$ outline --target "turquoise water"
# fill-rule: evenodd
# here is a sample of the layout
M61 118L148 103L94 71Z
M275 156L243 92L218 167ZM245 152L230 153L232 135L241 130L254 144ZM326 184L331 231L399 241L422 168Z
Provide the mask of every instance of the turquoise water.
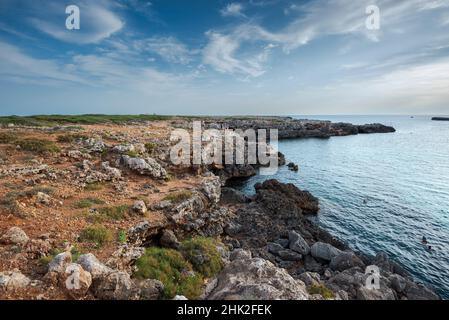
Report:
M430 117L418 116L412 118L408 116L315 116L307 118L349 122L359 124L378 122L393 126L397 129L397 133L333 137L327 140L311 139L280 141L279 150L285 154L288 161L293 161L299 165L301 171L294 173L282 167L275 176L257 176L243 183L242 188L245 192L254 193L253 184L273 177L281 181L293 183L302 189L307 189L320 199L321 210L317 219L321 226L346 242L351 248L370 254L384 251L401 264L419 280L434 286L443 297L449 298L449 122L430 121ZM426 236L433 250L429 252L421 243L422 236Z

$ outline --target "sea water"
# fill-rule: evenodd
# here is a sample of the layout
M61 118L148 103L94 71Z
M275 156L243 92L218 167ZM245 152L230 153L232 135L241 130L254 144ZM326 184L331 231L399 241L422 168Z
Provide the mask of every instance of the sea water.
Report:
M321 210L316 219L322 227L346 242L351 248L373 255L383 250L400 263L420 281L431 285L445 298L449 298L449 122L431 121L431 116L309 116L300 118L319 119L360 124L379 122L396 128L397 133L360 135L325 139L299 139L279 141L279 150L287 157L287 162L292 161L299 165L300 170L296 173L283 167L273 176L256 176L242 183L239 187L247 193L254 193L254 184L274 177L283 182L292 183L301 189L306 189L319 198ZM425 235L432 250L423 245L421 240Z

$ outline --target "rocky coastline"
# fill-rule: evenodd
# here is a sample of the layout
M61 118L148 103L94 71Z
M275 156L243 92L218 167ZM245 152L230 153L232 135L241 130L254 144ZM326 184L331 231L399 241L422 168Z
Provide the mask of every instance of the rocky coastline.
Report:
M356 125L349 123L334 123L330 121L301 119L296 119L289 117L262 117L241 119L239 118L219 118L216 117L203 120L205 128L222 129L239 129L243 130L252 129L256 130L259 129L277 129L279 134L279 139L317 138L327 139L333 136L342 136L362 134L381 133L392 133L396 131L393 127L377 123L360 125Z
M139 124L84 126L83 130L66 127L53 128L52 134L41 128L0 128L0 146L6 156L1 159L0 175L5 182L0 187L4 196L0 202L0 299L103 299L107 300L202 299L227 299L358 300L440 299L435 291L417 282L399 265L382 252L373 257L351 251L347 245L315 224L309 217L319 213L319 200L308 192L293 185L271 180L255 185L255 195L247 196L225 184L229 179L246 177L251 172L235 165L227 168L176 166L168 162L170 129L180 125L181 120ZM295 119L293 127L280 126L283 138L338 135L393 131L380 125L357 126L317 122L311 126ZM379 289L369 289L366 285L372 274L366 272L368 266L379 267ZM240 125L261 128L263 123L277 120L231 120L226 126ZM36 145L46 146L45 153L36 154ZM37 138L41 141L30 148L26 142ZM208 126L213 127L223 123L214 119ZM78 286L69 285L75 275ZM247 166L254 175L258 168Z

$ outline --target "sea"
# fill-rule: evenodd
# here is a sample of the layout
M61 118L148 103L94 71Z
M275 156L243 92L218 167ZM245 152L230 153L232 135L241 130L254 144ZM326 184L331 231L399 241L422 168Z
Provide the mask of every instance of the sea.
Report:
M434 287L443 298L449 299L449 122L431 120L431 116L297 116L293 118L329 120L335 122L349 122L354 124L379 123L392 126L398 131L394 133L358 135L325 139L302 139L284 140L279 142L279 150L286 156L287 162L291 161L299 165L299 172L289 171L287 167L281 167L274 176L266 176L258 175L240 183L238 187L247 194L254 194L254 183L274 178L286 183L292 183L301 189L308 190L319 199L321 208L316 220L319 225L348 244L352 249L373 255L381 251L385 252L404 267L419 281ZM427 238L428 245L423 245L422 240L423 236Z

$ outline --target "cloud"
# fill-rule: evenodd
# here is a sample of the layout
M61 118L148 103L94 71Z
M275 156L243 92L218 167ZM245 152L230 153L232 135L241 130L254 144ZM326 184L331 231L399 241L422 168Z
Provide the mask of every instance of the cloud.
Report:
M140 51L145 52L154 53L160 56L164 60L171 63L186 64L191 63L193 53L182 43L174 37L154 37L135 41L133 47Z
M245 14L243 14L243 5L239 3L230 3L220 10L221 15L224 17L245 17Z
M49 59L38 59L26 54L15 46L0 41L0 77L2 81L25 83L34 85L64 87L72 85L108 89L135 90L145 93L169 93L185 86L194 78L194 74L187 74L179 75L166 72L162 72L150 67L129 62L132 57L123 57L119 59L106 55L84 54L78 54L71 57L64 63Z
M214 32L208 32L207 35L209 39L209 44L203 49L203 63L214 67L218 71L222 73L236 74L240 75L256 77L260 76L265 73L262 63L266 61L266 55L268 51L264 50L263 52L245 59L238 59L234 58L236 51L239 47L241 39L237 36L224 35Z
M219 71L231 74L244 73L255 78L263 73L263 63L250 64L246 57L237 56L242 46L262 42L268 42L280 45L285 53L289 53L294 50L309 43L309 42L324 36L345 36L349 35L362 36L371 41L378 41L389 32L393 32L414 24L407 24L407 21L421 10L432 10L448 6L448 1L434 1L427 3L420 0L399 0L395 1L383 0L375 1L381 9L381 30L367 30L365 23L367 18L366 7L372 4L371 0L354 1L350 0L319 0L300 5L296 4L288 8L288 14L293 17L284 28L277 31L271 31L255 23L247 23L238 25L229 31L221 31L211 30L205 34L209 35L209 42L204 49L204 62Z
M50 10L46 13L51 17L58 17L57 19L47 18L31 18L30 20L34 27L58 40L71 43L82 44L97 43L109 37L123 28L124 22L118 16L105 6L101 5L102 1L96 4L88 4L83 2L79 4L80 12L80 30L67 30L65 26L65 20L60 18L61 14L65 12L63 7L55 5L50 7Z

